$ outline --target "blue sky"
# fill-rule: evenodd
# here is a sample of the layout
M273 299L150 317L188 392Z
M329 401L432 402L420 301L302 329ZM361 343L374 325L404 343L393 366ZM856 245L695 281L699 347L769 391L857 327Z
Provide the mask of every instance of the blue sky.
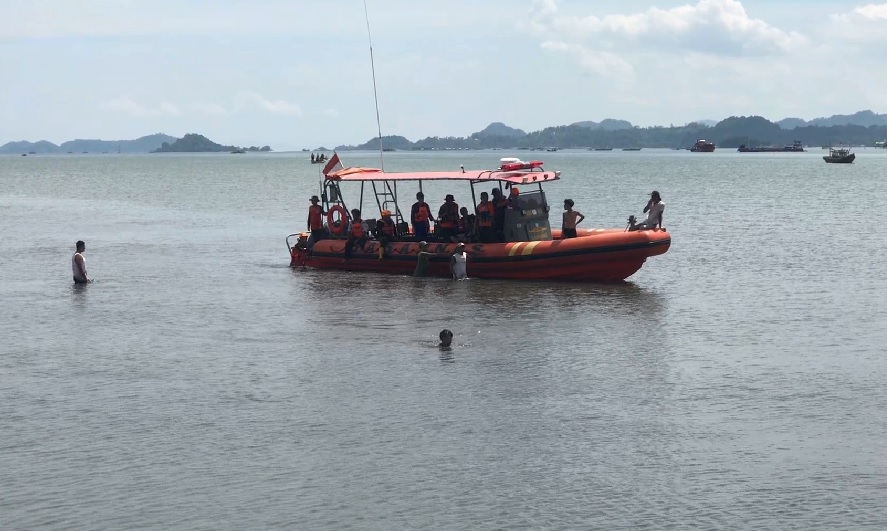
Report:
M497 120L528 131L585 120L626 119L639 126L682 124L698 119L721 119L733 115L761 115L774 121L786 117L812 118L867 109L887 114L887 68L882 67L887 41L887 4L836 1L636 0L367 0L372 34L382 131L415 140L429 136L466 136ZM278 150L361 143L377 135L364 1L114 0L0 0L0 141L46 139L57 143L75 138L129 139L157 132L179 136L193 131L223 144L269 145Z

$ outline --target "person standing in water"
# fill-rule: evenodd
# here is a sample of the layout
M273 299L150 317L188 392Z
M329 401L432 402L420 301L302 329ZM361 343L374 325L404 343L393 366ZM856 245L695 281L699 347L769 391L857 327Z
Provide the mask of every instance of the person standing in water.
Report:
M86 284L92 282L88 277L85 261L83 254L85 251L85 242L81 240L76 242L75 247L76 251L72 257L72 264L73 280L75 284Z
M465 244L460 242L456 246L454 254L451 257L450 265L453 278L457 280L463 280L467 278L467 254L465 251Z

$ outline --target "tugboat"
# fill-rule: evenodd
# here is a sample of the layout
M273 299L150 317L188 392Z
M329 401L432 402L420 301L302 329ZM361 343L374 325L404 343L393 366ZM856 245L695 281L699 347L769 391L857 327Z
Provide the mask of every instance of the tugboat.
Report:
M704 139L698 139L694 145L690 149L691 152L714 152L716 148L715 144Z

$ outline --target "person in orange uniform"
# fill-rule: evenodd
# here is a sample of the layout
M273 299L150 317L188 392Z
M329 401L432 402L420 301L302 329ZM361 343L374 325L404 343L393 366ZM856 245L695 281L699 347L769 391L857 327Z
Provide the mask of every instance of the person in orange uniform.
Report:
M363 246L366 241L367 235L367 228L361 218L361 213L359 209L353 209L351 212L352 216L349 233L344 252L344 259L347 260L351 258L353 246L356 244L361 247Z
M496 241L496 236L494 228L495 206L489 200L489 194L483 191L480 196L481 200L477 207L478 236L481 243L491 243Z
M322 217L325 213L319 203L319 199L317 195L315 195L310 198L311 205L308 210L307 227L311 234L307 242L309 254L313 248L314 243L323 239L323 226Z
M501 242L505 242L504 229L504 225L505 213L508 202L499 188L494 188L492 191L493 197L492 201L494 208L494 229L496 236L496 241Z
M384 257L385 247L396 239L396 226L391 216L390 210L381 210L381 217L377 222L376 231L376 237L379 243L378 255L380 260Z
M421 191L416 194L417 202L412 205L411 212L411 221L416 239L420 241L426 240L430 229L430 222L436 222L432 215L430 206L424 200L424 195Z
M440 208L438 214L437 230L440 240L444 242L454 241L456 234L456 228L459 217L459 205L455 203L453 194L447 194L445 198L445 203Z

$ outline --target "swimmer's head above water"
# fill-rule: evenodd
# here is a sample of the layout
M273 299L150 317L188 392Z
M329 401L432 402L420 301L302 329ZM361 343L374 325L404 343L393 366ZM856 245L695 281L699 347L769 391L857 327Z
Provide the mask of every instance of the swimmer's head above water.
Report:
M439 337L441 342L439 346L446 347L450 346L453 338L453 332L448 329L445 329L440 332Z

